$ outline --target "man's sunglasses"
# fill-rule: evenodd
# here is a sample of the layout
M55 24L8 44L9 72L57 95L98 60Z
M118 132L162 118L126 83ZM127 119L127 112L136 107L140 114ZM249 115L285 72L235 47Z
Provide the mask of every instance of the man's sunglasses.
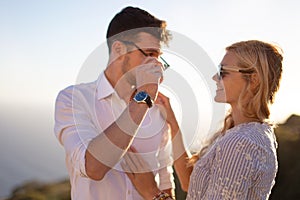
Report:
M120 41L123 43L127 45L132 45L136 47L143 55L147 57L151 55L148 54L144 51L137 45L133 42L129 41ZM161 59L163 63L163 68L164 72L167 68L171 67L170 66L162 56L159 56L159 59Z
M240 72L238 73L250 74L255 72L255 69L253 67L249 68L239 68L235 66L225 66L220 64L219 66L218 64L218 69L217 76L220 81L224 76L225 76L227 71Z

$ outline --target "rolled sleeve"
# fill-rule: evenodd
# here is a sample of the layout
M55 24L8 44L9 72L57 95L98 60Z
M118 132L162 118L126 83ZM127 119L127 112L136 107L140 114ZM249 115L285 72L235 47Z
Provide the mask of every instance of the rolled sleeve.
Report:
M85 153L89 142L98 134L97 130L91 121L91 119L88 115L84 106L81 102L80 98L78 98L73 87L69 87L59 93L56 101L55 112L55 126L54 130L57 138L64 147L66 155L66 160L68 167L70 167L78 173L79 173L83 176L86 176L85 163Z

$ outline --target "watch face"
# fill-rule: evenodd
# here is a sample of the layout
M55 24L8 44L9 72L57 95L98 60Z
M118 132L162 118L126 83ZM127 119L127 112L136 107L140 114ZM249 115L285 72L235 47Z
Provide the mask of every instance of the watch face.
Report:
M142 91L138 93L137 93L135 97L136 100L138 101L142 101L146 99L147 95L147 93Z

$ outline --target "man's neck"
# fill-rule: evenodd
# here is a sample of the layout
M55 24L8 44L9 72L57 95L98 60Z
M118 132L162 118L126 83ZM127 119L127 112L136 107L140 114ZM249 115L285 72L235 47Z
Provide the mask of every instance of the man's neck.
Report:
M117 93L120 98L127 102L129 102L130 101L132 96L136 89L135 86L131 85L124 77L125 76L120 76L119 73L112 73L112 70L111 70L107 68L104 72L104 74L109 82Z

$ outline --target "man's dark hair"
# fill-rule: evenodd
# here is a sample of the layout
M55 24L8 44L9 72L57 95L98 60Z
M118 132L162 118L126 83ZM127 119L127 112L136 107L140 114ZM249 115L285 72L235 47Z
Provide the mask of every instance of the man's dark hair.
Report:
M118 12L111 21L108 28L106 37L108 46L110 51L112 43L117 40L126 39L134 39L136 35L140 32L145 32L151 34L162 42L166 44L170 38L170 34L166 29L166 22L157 18L150 14L146 11L136 7L127 7Z

